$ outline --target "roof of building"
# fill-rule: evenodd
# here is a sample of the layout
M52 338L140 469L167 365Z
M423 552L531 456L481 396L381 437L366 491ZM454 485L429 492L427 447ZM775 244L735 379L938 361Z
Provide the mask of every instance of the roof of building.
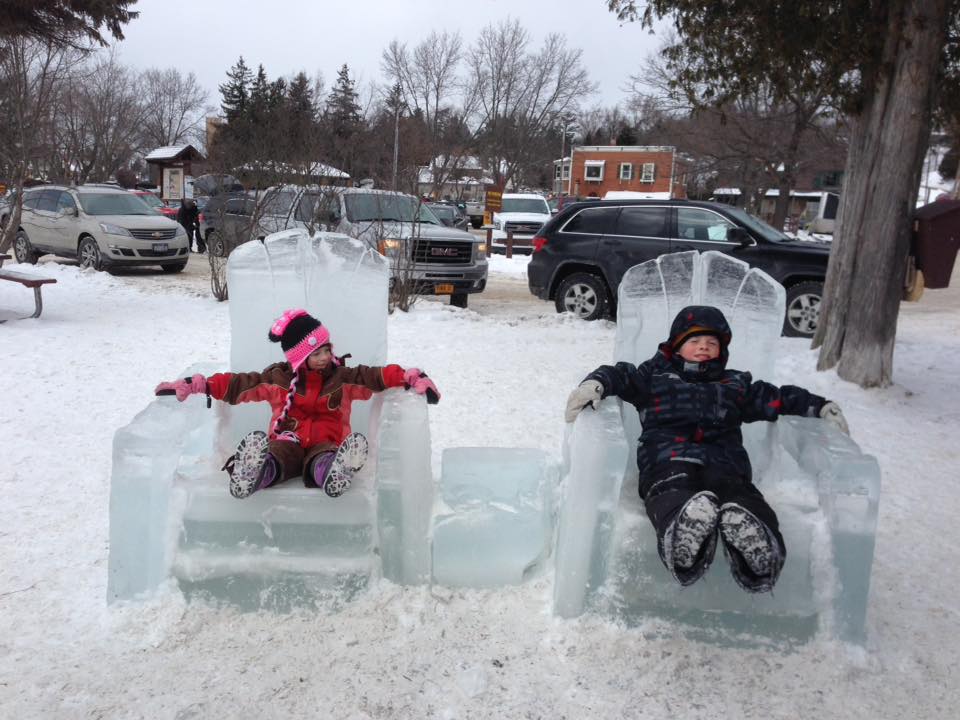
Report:
M202 158L201 153L189 143L182 145L160 147L155 149L148 154L145 159L148 162L161 162L175 159L185 154L192 154L197 157Z

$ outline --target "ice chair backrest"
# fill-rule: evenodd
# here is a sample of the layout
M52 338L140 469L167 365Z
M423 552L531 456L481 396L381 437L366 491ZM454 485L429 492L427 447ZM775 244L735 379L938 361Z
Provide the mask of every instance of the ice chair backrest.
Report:
M670 325L678 312L687 305L710 305L722 311L731 327L733 339L730 346L729 368L751 372L755 379L771 380L776 346L782 329L785 306L785 291L782 285L764 272L724 253L689 251L664 255L630 268L625 274L618 289L618 310L614 354L614 362L625 361L638 364L653 356L659 344L668 338Z
M387 306L389 267L386 259L361 242L341 234L320 232L310 235L304 230L291 230L269 235L261 242L256 240L240 245L230 254L227 270L230 301L231 341L231 370L236 371L253 371L284 359L279 344L268 342L267 333L273 321L289 308L303 308L323 323L330 331L336 354L351 353L351 364L383 364L387 354Z

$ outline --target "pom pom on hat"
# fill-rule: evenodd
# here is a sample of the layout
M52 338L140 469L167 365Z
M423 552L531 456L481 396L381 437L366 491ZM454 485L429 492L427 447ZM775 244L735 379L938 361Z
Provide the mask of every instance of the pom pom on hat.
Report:
M282 316L275 321L268 334L268 338L274 342L280 342L283 352L295 371L304 363L309 355L324 345L331 345L329 332L318 320L311 316L304 309L292 309L284 312Z

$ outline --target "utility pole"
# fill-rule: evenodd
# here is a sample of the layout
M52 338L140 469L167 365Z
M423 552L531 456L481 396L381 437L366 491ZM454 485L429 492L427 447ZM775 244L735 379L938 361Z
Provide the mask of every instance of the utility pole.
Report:
M392 97L395 113L395 124L393 157L392 186L393 191L397 191L398 163L399 141L399 119L400 113L403 103L401 97L401 88L398 82L393 88Z

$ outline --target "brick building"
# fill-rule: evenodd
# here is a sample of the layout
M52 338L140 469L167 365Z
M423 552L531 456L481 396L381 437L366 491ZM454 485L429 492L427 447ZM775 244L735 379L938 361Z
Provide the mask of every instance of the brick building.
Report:
M685 198L684 168L673 146L573 146L570 157L555 161L554 191L560 194L583 197L602 197L611 192L627 192L654 198Z

